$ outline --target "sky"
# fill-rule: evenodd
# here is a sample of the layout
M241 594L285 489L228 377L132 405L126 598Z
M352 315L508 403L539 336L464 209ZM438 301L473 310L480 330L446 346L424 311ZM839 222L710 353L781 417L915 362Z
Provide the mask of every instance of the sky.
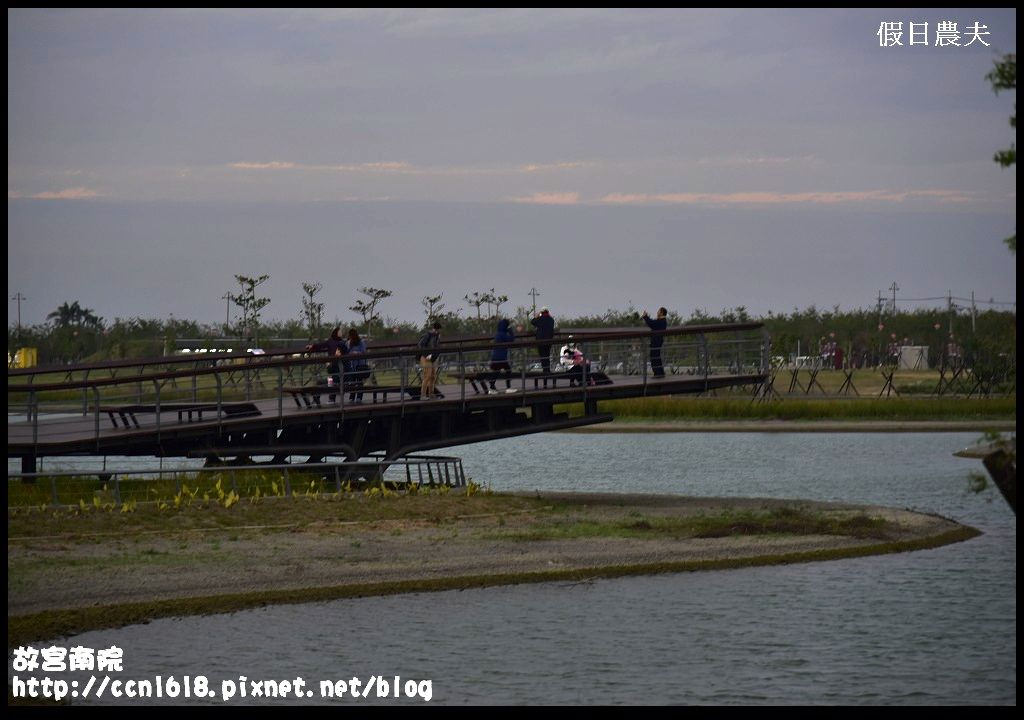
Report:
M558 317L664 305L683 314L743 306L756 314L808 307L869 307L896 282L898 298L976 295L980 300L1016 301L1015 260L1001 240L1016 232L1016 168L1002 169L991 157L1014 142L1015 90L995 95L985 77L1002 54L1016 51L1016 12L1011 9L917 9L858 10L582 10L8 10L8 322L29 324L39 323L61 303L77 301L105 318L170 317L222 323L235 275L267 275L265 319L297 318L303 282L320 282L327 316L349 321L360 286L390 289L381 312L406 321L422 321L421 297L442 293L449 308L475 315L462 296L494 288L517 305L531 306L530 289ZM882 44L881 24L900 23L898 44Z

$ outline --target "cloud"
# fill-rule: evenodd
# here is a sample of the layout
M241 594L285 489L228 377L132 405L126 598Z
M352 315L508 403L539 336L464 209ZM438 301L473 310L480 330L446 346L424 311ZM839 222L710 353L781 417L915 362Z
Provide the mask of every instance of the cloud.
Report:
M102 197L101 193L82 187L76 187L58 191L46 191L33 194L25 194L14 191L8 191L8 199L21 199L25 198L34 199L86 199Z
M531 173L551 171L574 169L593 166L595 163L583 162L557 162L559 163L539 164L528 164L517 167L517 170L525 173Z
M299 167L295 163L272 161L263 163L245 162L238 162L229 164L231 168L250 170L266 170L293 169Z
M599 202L604 204L627 205L660 204L713 205L769 205L810 204L833 205L849 203L877 202L900 203L908 200L922 198L933 199L943 203L966 203L975 200L974 194L953 190L917 190L909 191L871 190L865 191L784 193L774 192L634 194L614 193L604 196Z
M510 198L511 202L522 203L554 205L573 205L579 203L579 193L575 192L569 192L567 193L535 193L532 195L524 197L514 197Z
M420 166L398 161L334 164L306 164L280 161L262 162L243 161L227 164L231 169L265 171L286 170L314 172L368 173L438 176L454 177L459 176L502 175L533 174L569 170L591 166L595 163L583 162L567 162L533 163L514 166L479 167L455 166Z
M774 166L801 163L815 163L820 161L813 155L794 156L786 157L764 156L748 156L732 155L725 156L702 158L697 161L697 165L754 167L759 166Z

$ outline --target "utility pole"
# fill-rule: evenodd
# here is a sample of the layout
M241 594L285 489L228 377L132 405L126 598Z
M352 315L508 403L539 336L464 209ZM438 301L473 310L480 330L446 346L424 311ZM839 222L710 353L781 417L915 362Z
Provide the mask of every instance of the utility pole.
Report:
M895 315L896 313L896 293L899 288L895 280L889 289L892 290L892 314Z
M977 315L975 299L975 293L972 289L971 295L972 295L971 301L972 305L972 333L976 333L976 317Z
M542 294L538 292L534 286L528 294L532 296L532 311L535 316L536 313L536 297Z
M229 315L230 311L230 306L231 296L230 292L224 294L221 299L226 299L226 311L225 328L225 332L227 332L230 325Z
M949 328L948 332L951 337L953 333L953 322L954 308L952 300L951 290L947 290L947 302L949 317Z
M20 333L21 328L20 313L20 305L22 300L26 300L28 299L19 292L11 298L17 301L17 328Z

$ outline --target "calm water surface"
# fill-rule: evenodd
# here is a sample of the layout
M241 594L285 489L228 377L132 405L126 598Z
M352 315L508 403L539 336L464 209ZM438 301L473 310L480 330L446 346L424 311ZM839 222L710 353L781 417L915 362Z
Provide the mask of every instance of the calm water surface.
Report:
M269 608L218 616L161 620L142 626L86 633L57 644L124 648L125 677L206 674L219 691L221 679L303 677L308 682L375 675L432 680L432 703L935 704L1016 704L1016 518L998 495L967 493L967 472L982 469L980 461L954 458L951 453L973 443L980 433L920 434L686 434L607 435L549 434L454 448L472 478L499 490L627 491L709 496L758 496L872 503L938 513L984 530L982 537L934 550L812 564L410 595Z

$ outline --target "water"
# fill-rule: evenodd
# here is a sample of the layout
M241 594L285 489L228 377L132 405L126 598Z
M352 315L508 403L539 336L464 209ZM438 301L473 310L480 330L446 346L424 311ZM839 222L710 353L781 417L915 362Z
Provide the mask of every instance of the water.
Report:
M812 564L408 595L267 608L219 616L158 620L144 626L86 633L56 644L124 648L125 678L205 674L219 693L223 679L303 677L319 697L319 681L375 675L431 681L432 703L733 704L1016 704L1016 519L997 493L969 494L965 475L982 464L950 455L974 442L979 434L742 434L537 435L451 449L464 459L467 474L497 490L600 490L723 496L754 496L862 502L940 513L985 531L976 539L933 550ZM378 700L375 693L363 701L422 704L422 699Z

